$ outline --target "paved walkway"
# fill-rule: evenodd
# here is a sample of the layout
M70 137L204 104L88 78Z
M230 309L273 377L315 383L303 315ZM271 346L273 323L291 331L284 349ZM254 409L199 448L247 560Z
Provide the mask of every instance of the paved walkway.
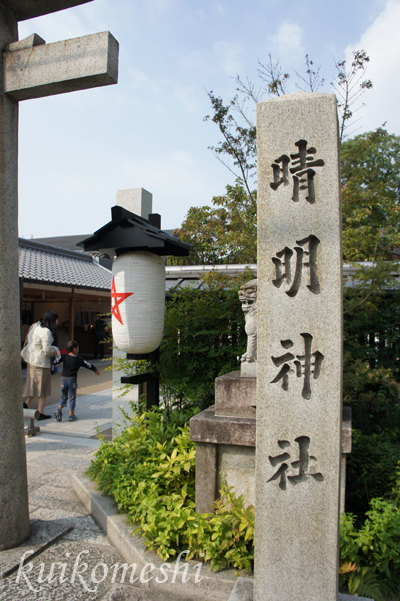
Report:
M100 372L100 376L96 376L91 370L81 368L78 373L77 401L82 396L99 392L111 388L112 384L112 371L108 369L111 365L111 360L94 360L90 359L89 362L97 367ZM51 377L51 395L47 396L45 413L48 407L59 402L61 394L61 367L59 367L59 372ZM32 402L31 408L37 408L37 397ZM22 369L22 376L23 382L26 377L26 369Z
M0 552L0 575L19 563L24 553L31 550L37 551L71 526L70 531L35 558L24 569L25 576L17 571L7 577L0 579L0 601L20 601L26 599L69 601L81 600L86 601L102 600L107 601L172 601L171 597L143 589L129 583L129 574L121 583L122 569L113 577L116 563L124 564L123 558L109 542L75 495L72 486L72 475L76 472L82 473L87 469L100 441L94 438L97 424L101 432L107 430L111 423L111 388L78 397L76 412L79 420L75 422L49 420L37 423L41 429L40 434L26 439L28 480L31 527L31 537L18 548ZM53 414L58 404L46 407L47 412Z
M55 420L54 413L58 407L58 403L51 405L46 405L45 413L51 415L51 419L35 422L35 425L39 425L41 431L40 438L42 434L52 434L60 436L73 436L77 437L90 438L96 435L97 429L100 433L112 427L112 389L111 388L98 392L78 397L75 410L77 421L73 422L68 421L69 410L66 407L63 411L63 420L59 422ZM28 420L25 420L25 427L27 427Z

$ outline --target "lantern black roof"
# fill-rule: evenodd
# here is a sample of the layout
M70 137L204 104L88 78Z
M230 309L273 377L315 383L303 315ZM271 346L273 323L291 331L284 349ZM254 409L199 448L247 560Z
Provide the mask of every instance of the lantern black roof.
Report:
M112 257L134 250L148 251L160 256L172 255L177 256L188 256L193 247L192 245L181 241L177 238L163 231L155 224L160 223L160 216L156 214L149 215L149 221L119 206L115 206L111 208L112 220L88 238L78 243L86 252L100 251Z

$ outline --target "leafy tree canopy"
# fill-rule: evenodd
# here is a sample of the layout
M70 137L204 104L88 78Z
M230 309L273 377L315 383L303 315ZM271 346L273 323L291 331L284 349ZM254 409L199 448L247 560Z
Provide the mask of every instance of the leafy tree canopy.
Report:
M286 95L290 74L282 72L279 60L275 64L270 54L269 61L265 64L258 60L257 76L261 83L257 85L247 79L243 80L238 74L235 79L236 85L236 94L228 103L224 103L223 99L215 95L212 91L208 92L213 114L205 117L206 121L210 120L218 126L222 139L217 146L209 147L215 155L235 176L240 178L250 197L252 194L250 181L256 176L256 139L255 104L269 97ZM353 125L359 120L354 118L364 105L361 99L365 91L372 88L372 82L364 77L370 59L364 50L353 51L353 60L349 66L343 61L334 61L336 74L331 83L331 90L336 94L339 117L339 134L341 142L354 133ZM305 61L306 70L304 76L296 72L297 80L296 86L300 91L318 92L325 82L319 75L320 69L314 67L313 61L306 54Z
M191 262L202 263L216 263L221 260L228 261L232 263L255 263L257 258L256 191L249 195L239 178L235 185L226 187L226 195L213 197L212 202L215 208L207 206L190 208L185 220L180 229L176 231L182 240L189 242L194 245L194 251L190 258Z
M392 262L393 252L400 247L400 137L388 133L385 129L379 128L375 131L364 133L342 143L341 150L342 201L343 221L343 253L345 262L373 262L376 267L360 270L358 274L364 284L369 281L369 288L379 290L387 284L394 266ZM192 207L178 232L182 240L192 243L195 247L191 262L213 263L221 260L238 263L256 262L257 226L256 191L249 195L241 179L237 179L235 186L227 186L226 195L214 197L212 201L214 206Z
M399 265L395 251L400 248L399 198L400 194L400 137L391 134L379 127L376 131L365 133L343 143L341 151L342 179L343 251L345 263L370 261L369 265L358 265L356 272L357 286L351 290L345 289L345 312L351 312L360 306L373 311L376 309L375 294L386 289L392 289L398 286L397 278L392 277L393 271L398 271Z
M341 156L343 211L343 249L345 262L373 262L373 267L358 267L357 272L359 295L353 294L346 310L352 310L369 299L372 293L393 286L393 251L400 247L399 203L400 179L400 138L382 128L346 140L354 114L362 107L360 96L373 85L365 76L369 59L364 50L354 51L352 64L348 68L345 61L335 62L337 73L331 84L336 94L339 114L339 134L342 141ZM192 207L178 232L182 239L195 245L195 252L189 261L213 263L223 261L242 263L256 261L256 194L251 183L256 174L256 128L251 107L266 96L287 94L289 74L283 73L278 61L274 63L270 55L269 63L263 64L259 61L258 75L263 84L258 88L250 81L236 77L236 95L226 105L221 98L209 92L213 114L206 117L219 127L222 139L218 145L211 148L216 156L237 178L234 186L227 186L225 195L212 198L213 207ZM301 90L319 91L324 81L307 55L305 77L297 74L300 82L297 86Z
M344 259L350 261L369 261L390 260L393 250L400 247L400 209L399 205L400 195L400 137L388 134L383 128L357 136L343 143L341 150L342 179L343 243Z

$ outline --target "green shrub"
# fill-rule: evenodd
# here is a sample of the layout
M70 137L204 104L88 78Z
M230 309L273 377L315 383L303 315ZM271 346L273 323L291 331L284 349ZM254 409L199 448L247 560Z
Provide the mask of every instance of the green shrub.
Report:
M397 381L400 381L400 331L399 327L400 317L400 294L398 290L394 290L371 294L366 301L362 302L366 297L366 291L362 288L344 288L344 345L345 353L349 352L353 361L359 359L369 364L371 368L385 367L391 369ZM352 306L358 308L352 310Z
M217 500L214 516L209 519L211 530L204 534L200 544L201 551L204 555L204 561L210 561L213 570L222 569L232 566L252 572L254 564L254 506L245 507L243 495L236 497L231 488L223 483L221 490L223 501Z
M369 508L370 500L379 497L389 499L392 495L392 491L396 478L396 467L400 459L400 432L396 431L365 434L357 430L353 430L353 438L352 451L347 457L346 492L346 511L357 515L359 523Z
M114 498L120 510L128 514L131 523L137 526L134 532L144 537L149 548L155 550L160 558L167 559L185 550L189 550L188 559L195 557L210 561L213 571L230 566L251 571L253 563L254 508L244 506L243 497L236 498L231 489L224 485L221 491L225 501L217 501L215 514L197 514L195 510L195 443L190 442L188 420L193 411L175 410L171 412L159 408L129 418L130 424L113 442L102 441L88 472L100 489Z
M346 511L356 514L360 523L369 507L369 501L375 497L390 498L396 475L396 467L400 457L400 385L394 378L391 370L383 367L371 368L369 364L359 359L355 360L347 352L344 361L344 374L343 405L351 407L353 431L352 451L347 457L346 494Z
M344 359L343 405L352 407L353 427L367 434L379 433L386 430L391 430L395 428L400 428L400 384L395 380L391 370L383 367L371 368L367 362L352 358L351 353L346 353Z
M371 500L370 509L366 514L366 520L358 530L355 525L355 516L351 514L343 514L341 521L340 543L341 581L347 585L351 594L371 597L378 601L385 596L395 595L397 599L400 591L400 512L395 502L377 498Z
M243 283L255 278L249 269L239 277L233 278L210 273L203 282L201 291L189 287L173 290L166 306L164 334L160 349L160 384L164 400L180 407L189 402L204 409L214 403L215 378L240 368L237 357L245 351L247 340L244 328L244 317L238 297L238 290Z
M155 408L129 419L129 426L112 442L102 442L89 469L89 474L103 491L113 496L120 510L128 514L131 523L136 525L135 533L143 536L148 547L156 551L159 557L165 560L189 549L188 559L199 558L209 562L214 571L232 566L249 571L253 570L254 556L254 508L245 506L243 496L237 498L225 483L222 488L222 500L217 501L214 514L196 514L194 493L195 445L189 438L188 419L194 412ZM383 596L398 595L400 579L400 513L394 500L376 498L372 500L364 523L359 528L354 514L343 514L341 522L340 554L341 566L341 582L348 587L350 593L382 600ZM400 496L400 464L392 495Z

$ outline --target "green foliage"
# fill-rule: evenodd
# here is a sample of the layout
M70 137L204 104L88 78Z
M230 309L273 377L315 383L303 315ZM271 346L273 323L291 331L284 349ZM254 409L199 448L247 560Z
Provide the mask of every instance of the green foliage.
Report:
M102 441L88 472L100 489L114 498L120 510L127 513L132 524L137 526L134 532L144 537L149 548L155 550L161 559L173 557L183 550L191 550L186 559L197 557L209 561L213 570L232 566L250 571L253 563L254 508L244 506L243 497L236 498L231 489L224 485L221 491L225 499L217 503L215 514L196 514L195 509L194 477L195 463L195 443L190 441L187 421L193 412L175 410L171 412L157 408L129 418L130 424L113 442Z
M396 504L392 501L376 498L371 500L371 508L367 513L365 522L358 530L355 525L355 517L351 514L343 514L341 521L340 554L342 578L342 582L347 584L351 593L371 597L379 601L385 596L393 594L399 595L400 589L400 512Z
M366 434L353 428L352 452L348 455L347 464L346 511L357 513L359 524L368 509L371 502L377 497L390 498L392 494L392 490L396 477L396 467L400 459L400 436L397 429L393 428L391 432L387 431L371 434Z
M346 485L346 510L356 514L359 523L363 520L371 499L376 497L389 498L396 474L397 463L400 459L400 381L399 361L400 343L398 326L400 314L399 292L391 292L372 294L361 310L345 313L344 326L344 345L345 349L344 368L343 404L352 408L353 435L352 452L348 455Z
M354 112L358 111L362 106L358 106L360 98L366 90L373 88L371 80L364 79L365 72L370 59L364 50L357 50L353 52L353 60L349 69L344 61L335 62L335 66L337 70L337 75L335 81L331 84L337 96L337 104L340 116L340 129L339 136L341 143L345 136L345 131L349 124Z
M400 382L400 331L399 327L400 319L400 294L396 291L388 291L370 294L366 301L365 290L345 289L344 314L344 348L346 353L350 353L353 360L361 359L369 364L371 368L385 367L391 369L396 379ZM358 310L353 310L359 303L363 303Z
M391 370L383 367L371 368L369 364L353 357L347 351L344 361L344 376L343 405L351 407L353 427L352 451L347 457L346 492L346 510L356 514L360 522L369 507L369 501L375 497L390 498L396 473L396 466L400 458L400 385L394 378Z
M240 176L240 180L245 187L250 198L252 194L249 183L249 179L254 175L254 170L256 166L256 127L244 114L241 110L240 102L237 94L226 106L221 97L214 96L212 91L208 93L214 113L212 117L206 115L205 120L210 120L218 126L223 137L223 141L219 143L217 147L210 147L218 158L234 173L224 161L221 157L225 156L232 160L234 167L239 169ZM234 115L235 111L245 118L241 124L237 121Z
M400 461L396 467L396 471L395 484L392 491L392 497L399 506L400 506Z
M269 61L265 64L258 60L257 76L261 83L257 86L248 79L244 80L238 75L235 79L236 85L236 94L227 104L212 92L208 92L213 114L205 116L205 121L212 121L219 129L222 139L218 145L210 148L218 159L240 180L250 198L252 194L250 181L255 175L257 162L256 149L255 104L271 96L285 95L288 90L289 74L282 71L279 60L275 63L269 53ZM337 72L331 84L336 94L339 114L339 129L340 141L344 140L346 128L350 125L353 114L363 106L359 99L364 92L372 87L371 81L363 78L370 59L364 50L353 51L353 59L349 67L345 61L333 61ZM323 86L325 80L320 77L320 68L315 68L312 60L306 54L305 59L305 77L296 72L296 75L302 83L295 85L302 90L316 92Z
M167 557L174 554L180 547L180 520L186 518L191 506L185 498L193 499L194 492L195 445L190 441L187 422L193 411L173 411L169 413L164 409L155 408L151 411L145 411L127 420L127 428L112 442L102 442L89 469L89 474L95 481L101 490L114 497L119 509L127 513L132 523L137 524L152 546L158 545L160 556Z
M215 513L199 515L195 511L194 484L195 444L190 441L187 421L194 411L171 411L156 408L129 419L128 427L112 443L103 441L89 469L89 474L96 482L100 489L114 497L120 510L127 513L132 524L136 525L135 532L144 537L148 546L156 551L160 558L167 559L189 548L188 558L203 558L210 563L213 571L231 566L251 572L254 559L254 507L245 507L243 497L237 498L225 483L221 489L222 499L216 503ZM352 594L366 595L378 601L389 593L397 594L400 580L400 513L394 500L374 498L371 502L364 524L357 528L355 515L345 513L342 517L340 551L342 584L346 585ZM360 464L367 473L370 469L364 462L378 445L373 435L371 445ZM400 468L394 483L393 494L398 497L400 488ZM382 449L377 448L377 457L383 457ZM393 464L393 459L387 459L387 465Z
M188 401L204 408L213 404L215 381L217 376L239 369L237 358L246 349L246 336L244 330L244 318L237 292L242 283L254 277L251 272L246 272L243 276L233 279L209 277L201 290L195 290L191 288L179 288L173 291L167 303L164 335L160 350L160 381L163 397L167 401L174 399L178 402L179 406Z
M226 195L213 197L212 202L215 208L207 206L190 208L186 217L180 229L176 231L182 241L188 242L194 245L194 249L189 258L191 263L199 264L206 263L211 264L223 259L232 263L255 263L257 258L256 193L248 194L240 180L236 180L235 186L226 185ZM185 258L176 258L174 264L184 264L189 260Z
M114 355L113 358L112 364L106 367L105 370L110 370L118 372L122 372L121 375L139 375L143 373L150 373L154 375L154 377L158 377L158 366L146 360L128 360L125 354L118 356ZM132 384L121 384L121 386L117 389L119 398L126 396L132 388Z
M365 133L343 143L341 148L342 178L343 221L344 236L343 243L345 261L365 261L390 260L392 250L400 245L399 205L400 193L400 137L388 134L386 130L379 128L375 131Z
M365 133L343 143L341 149L342 185L343 251L345 261L352 263L356 267L355 280L356 285L354 290L345 289L345 313L354 313L361 307L368 317L376 309L375 300L386 290L394 289L399 285L391 273L398 270L398 257L392 252L400 246L399 208L400 190L400 137L388 134L386 130L379 128L375 131ZM357 262L370 262L361 266Z
M216 500L214 516L209 519L210 530L207 537L203 537L201 544L204 554L204 560L210 562L214 571L232 566L252 572L254 563L254 507L249 505L246 509L243 496L236 497L231 487L223 483L221 490L222 500Z
M371 368L369 364L353 357L347 352L344 359L344 372L343 405L352 407L352 417L354 427L360 430L365 434L374 434L400 427L400 408L399 404L400 392L400 384L395 380L391 370L383 367Z

